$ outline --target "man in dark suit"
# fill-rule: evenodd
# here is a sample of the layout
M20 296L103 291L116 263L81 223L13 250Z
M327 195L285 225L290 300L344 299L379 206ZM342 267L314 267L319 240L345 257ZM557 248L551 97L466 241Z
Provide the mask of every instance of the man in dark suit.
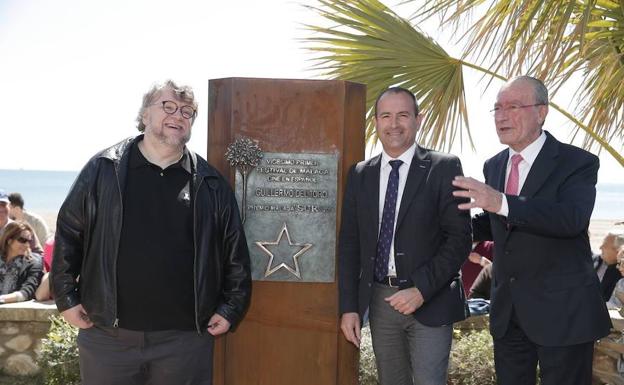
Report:
M453 156L424 149L414 143L422 119L414 95L404 88L391 88L380 94L375 106L375 125L383 150L382 154L353 166L350 171L344 197L339 247L339 279L341 327L346 339L359 348L361 326L368 311L379 377L381 385L446 384L448 361L452 333L451 324L466 317L467 311L459 270L471 249L470 216L457 209L458 200L453 197L451 180L462 173L460 161Z
M474 238L480 240L490 239L495 241L490 321L490 327L494 340L495 365L499 384L531 385L536 383L536 367L539 361L541 385L556 385L591 384L593 345L595 340L609 333L610 320L600 293L598 279L593 269L588 234L588 228L596 193L595 187L599 162L597 157L576 147L561 143L542 129L548 110L548 93L542 81L522 75L507 82L498 93L493 112L499 141L509 147L487 161L484 166L485 184L471 178L459 177L452 184L464 190L453 192L458 197L471 198L471 202L459 205L460 209L482 208L484 212L473 219Z

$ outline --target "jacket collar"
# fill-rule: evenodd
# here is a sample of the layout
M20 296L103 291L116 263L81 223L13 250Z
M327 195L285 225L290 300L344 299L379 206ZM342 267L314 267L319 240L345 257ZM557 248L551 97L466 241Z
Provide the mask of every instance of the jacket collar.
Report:
M401 201L397 218L396 228L398 229L406 215L411 204L415 200L416 194L421 184L425 179L425 177L429 172L431 165L431 161L429 151L417 145L408 173L407 180L409 183L406 182Z
M396 228L399 227L407 212L410 205L414 199L420 185L424 180L431 166L431 161L429 151L416 144L415 152L410 165L407 178L408 182L405 186L402 197L397 218ZM379 187L381 160L382 155L380 154L369 160L365 169L365 189L369 192L371 197L370 214L373 219L372 223L378 224L379 218Z
M559 143L548 131L544 131L546 135L546 140L534 161L519 195L530 197L533 196L546 181L550 175L558 165L557 159L559 155ZM502 192L504 191L507 166L509 155L509 150L505 149L495 156L492 170L494 178L490 184Z
M144 135L142 134L137 136L128 138L106 149L99 154L99 157L108 159L115 163L116 168L121 172L125 172L126 167L120 167L121 164L127 165L130 149L133 144L143 139ZM191 167L197 174L200 178L214 177L218 177L216 170L194 152L187 148L187 150L191 160Z
M559 155L559 143L550 133L546 132L546 140L543 146L532 165L528 175L520 193L522 195L530 197L534 196L543 185L558 165L556 159Z

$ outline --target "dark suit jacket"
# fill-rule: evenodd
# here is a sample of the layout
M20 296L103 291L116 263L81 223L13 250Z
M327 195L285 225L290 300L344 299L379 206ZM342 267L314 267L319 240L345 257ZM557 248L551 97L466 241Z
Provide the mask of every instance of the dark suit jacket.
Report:
M491 299L490 326L494 338L504 337L513 309L525 334L535 343L545 346L565 346L592 341L609 334L610 322L604 301L601 296L597 276L593 268L588 233L588 228L596 194L595 187L599 162L597 157L579 148L559 142L546 131L547 139L536 159L518 196L507 195L509 210L508 217L484 213L476 216L473 225L475 240L494 240L496 258L494 262ZM485 182L499 191L504 191L508 150L504 150L484 163Z
M471 248L471 227L468 213L459 211L457 207L459 201L452 196L453 187L451 182L455 176L462 174L461 164L457 157L424 149L417 146L415 154L411 163L397 218L394 246L397 275L402 289L415 286L421 291L425 302L414 314L418 321L428 326L440 326L464 319L468 315L462 285L458 273ZM358 312L362 321L371 298L379 219L379 192L381 155L361 162L351 167L344 196L339 244L339 271L340 313Z

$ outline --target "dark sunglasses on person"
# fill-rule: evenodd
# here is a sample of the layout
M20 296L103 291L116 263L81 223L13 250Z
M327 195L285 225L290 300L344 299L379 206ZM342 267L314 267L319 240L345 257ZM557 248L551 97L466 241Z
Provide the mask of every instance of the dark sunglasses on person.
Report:
M17 240L16 241L23 244L30 243L31 241L31 239L28 239L23 237L19 237L15 239Z

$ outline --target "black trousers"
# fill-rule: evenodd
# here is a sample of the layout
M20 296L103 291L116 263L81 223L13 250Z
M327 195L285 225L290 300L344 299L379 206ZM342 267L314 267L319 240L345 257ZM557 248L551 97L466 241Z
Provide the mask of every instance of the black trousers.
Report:
M583 343L577 345L556 347L542 346L531 342L520 326L516 317L512 317L506 333L502 338L494 340L494 353L497 381L498 385L536 385L536 368L539 361L541 385L592 385L592 366L594 342Z
M115 328L93 327L89 329L81 329L77 339L79 351L82 385L171 385L175 384L196 385L212 385L212 375L214 337L209 334L200 335L194 331L166 331L144 332Z

